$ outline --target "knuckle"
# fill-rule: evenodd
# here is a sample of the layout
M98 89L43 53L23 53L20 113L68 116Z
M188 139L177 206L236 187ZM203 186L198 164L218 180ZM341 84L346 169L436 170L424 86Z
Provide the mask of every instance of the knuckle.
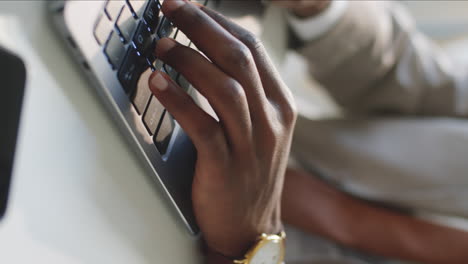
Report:
M262 136L270 141L270 145L274 147L276 143L276 139L282 135L284 128L283 122L275 115L268 115L267 122L263 125L262 132Z
M238 38L242 42L251 50L257 50L263 46L262 42L257 36L250 32L246 31L245 31L241 33Z
M268 140L270 146L274 149L283 142L285 135L289 135L294 127L297 115L297 111L295 106L293 102L280 105L272 105L272 112L276 113L269 116L268 121L262 130L262 134L264 138Z
M290 126L294 124L296 120L298 112L297 107L294 101L290 100L289 100L285 102L280 111L281 111L282 115L284 121L287 126Z
M249 49L245 45L241 44L237 44L230 48L226 56L226 60L233 65L237 67L243 68L243 69L251 67L253 63L253 58L251 53Z
M244 90L240 84L235 80L231 78L227 78L224 82L222 86L222 90L231 98L238 102L246 98L246 95Z
M277 114L277 118L279 118L284 125L284 127L288 128L294 125L296 121L298 113L297 104L296 106L295 100L293 96L289 90L285 90L284 93L279 99L275 100L270 100L270 102L275 110Z
M270 123L263 128L261 134L262 141L264 141L266 152L273 152L280 144L281 139L284 138L284 133L285 129L284 129L282 124L278 122L273 122L275 123Z

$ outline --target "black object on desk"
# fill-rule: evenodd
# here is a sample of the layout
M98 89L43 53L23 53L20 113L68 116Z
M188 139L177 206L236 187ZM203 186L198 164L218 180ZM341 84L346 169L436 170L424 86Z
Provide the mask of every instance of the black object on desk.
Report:
M16 145L19 124L20 114L22 106L26 73L25 67L21 59L0 47L0 89L1 93L0 98L0 182L0 219L4 216L7 206L8 196L12 173L15 149Z

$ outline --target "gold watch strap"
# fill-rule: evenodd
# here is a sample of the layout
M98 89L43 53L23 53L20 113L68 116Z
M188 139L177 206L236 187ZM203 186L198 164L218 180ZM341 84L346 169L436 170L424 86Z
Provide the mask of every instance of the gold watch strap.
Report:
M244 259L240 260L233 260L233 264L244 264L248 263L249 259L251 258L253 253L255 253L256 249L261 245L262 241L270 240L279 239L282 241L285 241L286 239L286 233L283 231L282 230L279 234L273 235L262 234L258 239L256 244L245 254ZM283 254L284 256L284 251Z

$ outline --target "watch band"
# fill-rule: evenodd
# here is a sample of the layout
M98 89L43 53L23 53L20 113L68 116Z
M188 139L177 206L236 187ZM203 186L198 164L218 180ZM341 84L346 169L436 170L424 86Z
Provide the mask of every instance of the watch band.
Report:
M231 264L247 264L250 260L255 254L254 254L259 247L261 248L261 242L267 240L271 241L275 239L282 240L283 244L286 239L286 234L283 230L280 233L272 235L264 234L260 235L255 242L243 257L233 257L225 255L218 251L212 249L208 247L205 248L206 255L210 263ZM284 243L283 245L281 257L283 260L284 256Z
M278 240L284 243L286 239L286 234L283 230L279 233L274 235L262 234L258 239L256 244L246 253L244 258L243 259L233 260L233 264L248 264L250 260L255 254L258 249L262 247L262 243L265 243L265 241L273 241ZM283 263L284 257L284 245L283 243L282 253L280 257L281 257L281 263Z

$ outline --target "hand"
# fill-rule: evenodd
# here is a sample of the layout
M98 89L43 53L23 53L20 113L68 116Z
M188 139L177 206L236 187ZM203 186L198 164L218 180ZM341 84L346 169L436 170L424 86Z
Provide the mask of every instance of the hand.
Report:
M166 75L157 71L152 74L149 81L150 88L154 94L178 122L192 140L197 150L197 160L192 192L193 205L197 221L209 248L226 256L242 257L261 233L276 233L282 230L280 206L284 176L296 114L292 96L274 68L261 43L252 34L209 9L181 0L165 0L162 9L165 15L182 31L186 34L207 58L195 50L181 45L171 39L161 39L156 46L156 56L174 68L188 79L198 91L206 97L218 116L219 122L197 106L190 96Z
M271 0L272 3L278 6L283 7L289 9L297 16L303 18L311 17L319 14L328 7L332 0Z

